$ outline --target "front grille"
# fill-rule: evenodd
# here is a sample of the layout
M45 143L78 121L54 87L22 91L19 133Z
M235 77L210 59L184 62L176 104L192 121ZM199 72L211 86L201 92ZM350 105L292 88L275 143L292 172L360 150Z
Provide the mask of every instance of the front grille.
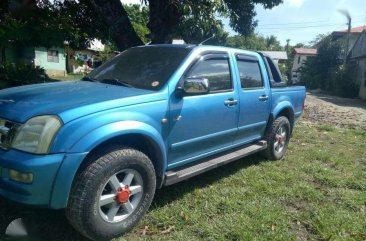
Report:
M0 147L3 149L8 149L14 137L16 130L19 125L15 123L4 119L0 119Z

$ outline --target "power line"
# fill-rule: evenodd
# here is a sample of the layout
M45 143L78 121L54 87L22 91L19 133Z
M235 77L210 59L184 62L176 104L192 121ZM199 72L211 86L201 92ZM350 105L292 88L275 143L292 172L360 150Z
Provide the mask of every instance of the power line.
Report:
M262 27L257 27L257 29L262 30L283 30L281 31L292 30L302 29L313 28L320 28L331 27L343 25L346 25L346 23L335 23L331 24L317 25L299 26L281 27L268 27L260 28ZM353 23L359 23L363 21L361 21L356 21Z
M287 23L269 24L258 24L259 28L261 26L267 26L282 25L280 26L285 25L290 25L305 24L309 24L318 23L325 22L329 22L329 20L326 20L322 21L318 21L302 22L297 22Z
M319 28L326 27L339 26L340 24L340 23L338 24L333 24L321 25L317 25L301 26L285 27L286 28L282 27L277 27L263 28L258 27L260 28L258 29L268 30L275 29L273 30L280 29L286 29L284 30L293 29L297 29L314 28Z
M327 20L310 21L308 22L296 22L284 23L280 23L262 24L258 24L257 27L268 26L281 26L292 25L309 24L322 23L326 23L332 21L329 19ZM364 15L358 15L352 18L355 19L361 19L365 20L366 14ZM295 27L297 26L292 26Z

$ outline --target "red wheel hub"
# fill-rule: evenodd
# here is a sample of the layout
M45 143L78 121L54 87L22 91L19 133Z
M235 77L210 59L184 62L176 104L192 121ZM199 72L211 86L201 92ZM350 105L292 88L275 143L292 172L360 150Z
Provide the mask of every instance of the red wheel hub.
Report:
M129 199L131 192L128 186L124 186L126 187L121 188L118 190L116 195L115 200L117 204L123 204L128 202L129 200Z

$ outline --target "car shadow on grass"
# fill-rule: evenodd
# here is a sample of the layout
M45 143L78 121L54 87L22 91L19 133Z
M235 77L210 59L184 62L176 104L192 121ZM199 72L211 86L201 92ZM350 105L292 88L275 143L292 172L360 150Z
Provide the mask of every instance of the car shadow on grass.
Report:
M28 207L9 202L3 199L0 199L0 240L18 241L22 240L27 241L86 241L88 240L75 231L68 222L64 214L64 211L58 211ZM258 155L254 155L215 169L172 186L161 188L163 189L157 191L152 205L151 210L157 209L163 207L168 204L183 197L184 195L188 194L194 190L212 185L224 178L233 175L242 169L267 161ZM24 239L5 239L5 231L10 223L18 218L22 219L27 230L28 234L28 238Z

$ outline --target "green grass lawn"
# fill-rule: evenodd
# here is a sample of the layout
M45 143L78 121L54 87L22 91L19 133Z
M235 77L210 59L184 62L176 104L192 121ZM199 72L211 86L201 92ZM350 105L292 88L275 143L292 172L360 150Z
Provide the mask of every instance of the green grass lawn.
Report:
M140 224L128 234L114 241L133 240L185 240L314 240L366 240L366 131L334 128L330 126L316 126L310 127L300 124L296 128L287 154L283 160L275 162L267 161L258 155L249 157L175 185L158 190L151 208ZM0 199L0 230L7 225L7 220L22 216L28 217L29 230L41 238L35 240L70 241L81 241L85 240L70 227L61 211L35 210L4 203Z
M344 129L336 129L330 126L308 127L301 125L296 128L287 154L283 160L271 163L258 156L250 157L170 187L158 191L151 209L138 227L124 237L117 240L230 240L366 240L366 131L360 131Z

